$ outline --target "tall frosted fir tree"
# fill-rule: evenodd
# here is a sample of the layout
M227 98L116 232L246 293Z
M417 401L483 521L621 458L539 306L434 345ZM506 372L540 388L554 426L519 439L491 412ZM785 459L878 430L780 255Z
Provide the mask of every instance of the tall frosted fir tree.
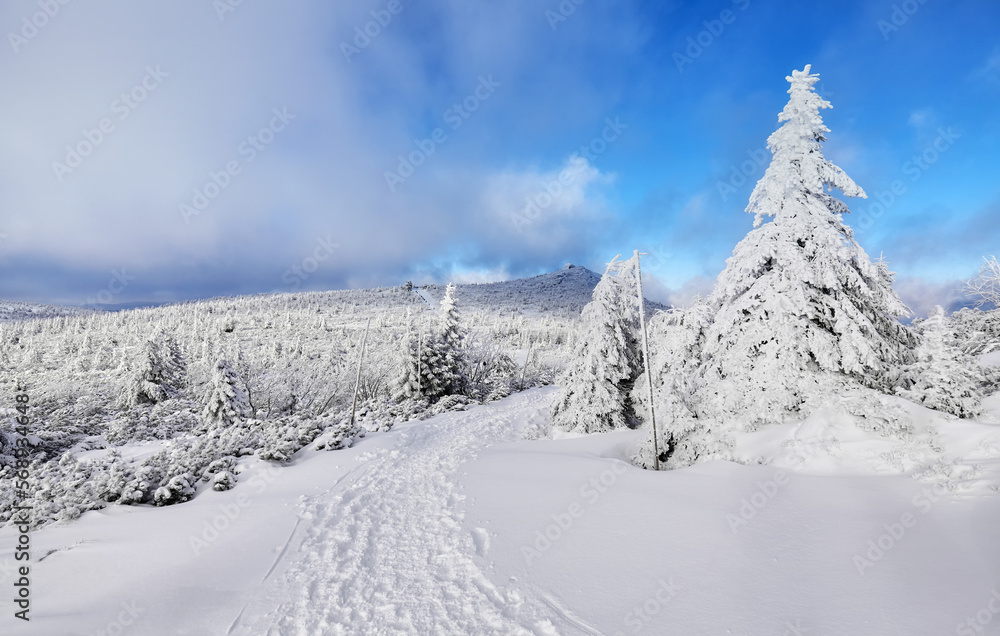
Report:
M638 299L634 276L634 260L613 261L594 290L592 300L582 310L582 328L570 364L558 380L563 389L553 406L553 422L555 426L584 433L602 432L626 426L632 410L629 393L640 371Z
M910 313L892 288L892 275L883 263L872 263L841 216L850 209L831 193L834 188L849 197L867 197L862 189L838 167L824 157L821 145L828 131L818 111L832 106L813 91L817 79L808 66L788 77L790 99L778 118L782 125L766 140L773 159L752 193L746 211L755 216L754 228L736 247L719 277L710 301L717 310L706 338L703 405L709 414L741 422L748 427L783 420L788 414L799 412L810 396L846 381L891 393L899 366L909 360L913 337L897 319Z

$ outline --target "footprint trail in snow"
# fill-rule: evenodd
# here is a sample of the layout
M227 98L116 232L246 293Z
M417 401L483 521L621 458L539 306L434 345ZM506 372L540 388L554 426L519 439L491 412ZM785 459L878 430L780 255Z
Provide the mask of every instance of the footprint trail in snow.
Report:
M297 551L292 547L262 583L261 589L231 626L229 634L279 635L306 634L517 634L558 635L551 619L561 622L543 599L530 599L530 593L514 588L499 589L475 564L475 555L484 556L490 547L486 531L462 527L461 497L452 480L459 466L495 442L517 439L528 414L548 406L551 392L534 390L467 412L453 413L398 430L398 448L379 452L326 493L307 500L292 541L300 543Z

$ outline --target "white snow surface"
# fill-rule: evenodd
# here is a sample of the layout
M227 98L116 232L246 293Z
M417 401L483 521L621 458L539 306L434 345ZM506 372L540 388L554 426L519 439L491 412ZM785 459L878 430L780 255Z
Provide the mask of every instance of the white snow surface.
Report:
M713 462L671 472L643 471L627 463L645 432L625 430L604 434L531 440L546 423L556 387L529 390L498 402L399 425L388 433L373 433L350 449L334 452L303 450L288 468L248 459L233 491L204 493L187 503L161 508L115 506L32 532L32 620L27 625L6 614L0 621L2 634L89 635L102 633L155 635L300 634L572 634L851 635L1000 633L1000 617L989 611L991 595L1000 587L1000 494L988 485L1000 479L1000 427L942 418L941 445L979 465L979 478L946 495L911 477L846 470L844 455L825 473L806 475L781 466ZM16 527L0 528L0 580L11 590ZM770 430L770 436L824 437L807 423ZM971 618L981 629L963 633L957 626Z

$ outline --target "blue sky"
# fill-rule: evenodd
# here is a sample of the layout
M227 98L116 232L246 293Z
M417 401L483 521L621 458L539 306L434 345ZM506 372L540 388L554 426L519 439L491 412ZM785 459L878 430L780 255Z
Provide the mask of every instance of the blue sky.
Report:
M707 290L753 219L742 210L767 161L761 153L787 97L785 76L808 63L821 78L817 88L834 106L823 115L831 131L824 152L869 193L869 199L850 201L857 238L872 257L883 253L897 273L897 289L918 313L955 299L954 289L1000 246L1000 184L997 180L1000 142L1000 4L985 1L833 2L661 2L409 0L341 3L218 0L97 3L11 0L0 11L8 42L0 52L0 109L0 298L63 303L165 301L231 294L508 278L542 273L572 262L598 269L613 256L639 248L649 253L650 295L678 303Z

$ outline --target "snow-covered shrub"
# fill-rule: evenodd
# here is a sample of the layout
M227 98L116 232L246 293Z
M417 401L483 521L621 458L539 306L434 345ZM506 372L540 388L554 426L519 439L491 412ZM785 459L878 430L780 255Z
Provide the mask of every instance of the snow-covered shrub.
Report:
M355 423L352 427L349 416L340 420L339 422L328 427L320 443L317 444L317 450L339 450L351 447L358 440L365 437L365 430Z
M199 425L196 403L186 400L169 400L153 405L143 405L119 413L118 417L108 422L104 435L108 443L115 445L121 445L134 441L158 440L169 439L179 433L192 431Z
M185 502L191 499L197 493L192 484L197 482L191 473L184 473L170 478L167 484L156 489L153 500L156 506L162 506Z
M474 333L465 339L465 350L463 355L464 365L463 371L465 394L481 402L491 401L510 395L514 390L518 370L517 366L498 341L490 333Z

